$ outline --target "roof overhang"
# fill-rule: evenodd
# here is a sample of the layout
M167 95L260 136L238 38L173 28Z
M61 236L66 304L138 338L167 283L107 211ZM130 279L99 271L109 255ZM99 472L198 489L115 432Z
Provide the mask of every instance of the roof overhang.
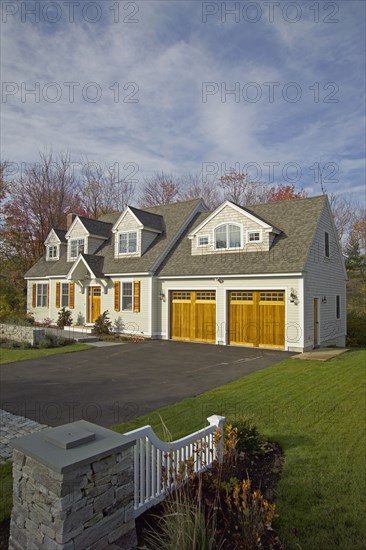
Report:
M88 264L85 258L80 254L76 261L74 263L66 276L66 279L71 280L73 279L73 274L78 273L76 272L82 273L84 272L85 274L89 273L90 278L94 279L98 278L92 270L90 266ZM76 281L77 280L81 279L83 277L77 277Z
M197 233L201 231L204 226L208 223L226 207L228 206L237 212L259 225L267 232L272 232L280 234L280 231L264 221L245 209L235 204L228 200L226 200L217 208L213 211L211 215L206 218L200 225L196 227L193 231L189 233L188 238L190 239L194 238Z

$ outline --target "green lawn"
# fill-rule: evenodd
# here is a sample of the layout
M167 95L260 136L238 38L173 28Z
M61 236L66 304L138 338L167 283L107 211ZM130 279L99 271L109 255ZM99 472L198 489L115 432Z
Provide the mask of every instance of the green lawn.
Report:
M276 525L287 550L335 550L352 550L364 548L366 537L366 525L364 518L366 503L365 475L366 471L366 440L365 435L366 413L366 375L364 351L352 351L328 362L302 361L289 359L274 366L193 398L187 399L175 405L164 408L114 428L120 433L150 423L161 438L163 433L160 414L175 439L202 427L207 416L217 413L232 417L240 415L251 415L262 433L279 442L285 450L285 465L277 500L280 516ZM0 469L1 486L5 493L4 503L0 509L0 521L10 513L9 498L11 483L9 467L4 465Z
M123 432L150 423L162 438L160 415L175 439L202 427L207 416L215 413L231 417L239 415L251 415L262 433L279 442L285 450L285 465L277 500L280 515L276 526L287 549L306 550L333 550L337 548L344 550L364 548L366 537L366 523L363 518L366 507L366 440L365 435L366 413L366 376L364 351L353 351L327 362L288 360L219 388L115 427L116 431Z
M91 349L93 346L81 343L76 343L57 348L35 349L0 349L0 365L3 364L26 360L31 359L35 359L53 355L61 354Z

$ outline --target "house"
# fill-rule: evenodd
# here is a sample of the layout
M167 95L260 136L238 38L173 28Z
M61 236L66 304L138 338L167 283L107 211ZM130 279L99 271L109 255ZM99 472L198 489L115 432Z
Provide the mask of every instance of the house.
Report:
M147 337L300 351L327 344L345 345L346 325L346 274L342 255L327 196L263 204L243 208L227 200L212 213L200 199L153 207L142 210L129 206L121 213L105 215L96 221L69 214L67 231L52 229L45 242L46 253L25 275L28 286L27 309L40 321L47 317L56 320L59 309L64 306L72 311L73 319L91 326L102 311L109 310L111 321L122 320L126 333L138 333Z

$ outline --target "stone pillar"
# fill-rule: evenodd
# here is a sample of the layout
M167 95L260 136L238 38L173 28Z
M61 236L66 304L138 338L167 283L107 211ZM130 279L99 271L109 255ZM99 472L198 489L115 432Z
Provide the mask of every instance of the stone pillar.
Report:
M42 431L13 440L13 507L11 519L9 550L100 550L107 547L124 535L135 538L133 466L132 448L133 442L127 442L125 436L85 421L78 422Z

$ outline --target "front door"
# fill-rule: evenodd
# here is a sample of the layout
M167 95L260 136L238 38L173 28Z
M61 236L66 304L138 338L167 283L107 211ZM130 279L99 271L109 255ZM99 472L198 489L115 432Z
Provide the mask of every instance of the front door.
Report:
M88 322L94 323L97 318L101 313L101 287L89 287L88 302Z
M314 307L313 305L314 311L314 347L317 347L319 344L319 322L318 303L318 298L314 298Z

